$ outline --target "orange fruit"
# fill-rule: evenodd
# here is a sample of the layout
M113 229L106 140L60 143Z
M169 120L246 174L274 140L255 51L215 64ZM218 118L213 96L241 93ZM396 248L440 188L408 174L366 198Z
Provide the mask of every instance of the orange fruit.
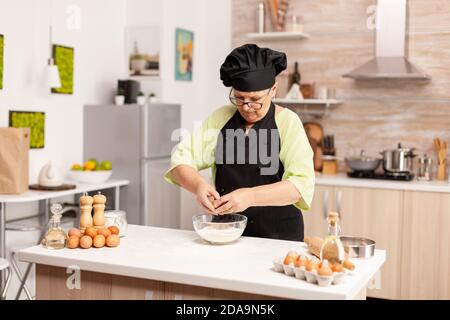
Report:
M92 161L88 161L84 163L84 170L87 171L91 171L95 170L96 166L96 163Z

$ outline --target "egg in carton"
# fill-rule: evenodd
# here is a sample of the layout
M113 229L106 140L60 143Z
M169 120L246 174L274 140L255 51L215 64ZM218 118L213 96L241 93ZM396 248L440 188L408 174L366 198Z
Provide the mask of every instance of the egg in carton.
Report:
M334 284L339 284L343 282L346 276L346 272L342 264L330 264L327 260L321 261L315 257L308 259L305 255L300 255L294 251L290 251L285 258L278 258L273 260L274 270L277 272L284 273L288 276L295 276L296 279L305 280L310 283L325 287Z

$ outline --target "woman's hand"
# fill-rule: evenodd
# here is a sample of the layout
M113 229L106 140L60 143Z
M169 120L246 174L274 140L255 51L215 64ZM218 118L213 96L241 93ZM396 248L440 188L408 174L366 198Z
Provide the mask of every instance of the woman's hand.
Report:
M196 190L196 194L197 200L201 207L208 213L216 215L217 214L214 206L213 202L218 200L220 197L219 193L216 191L214 187L205 181L200 181L197 186Z
M244 211L250 207L254 205L254 196L251 188L242 188L234 191L219 198L214 201L215 213L221 215L240 212Z

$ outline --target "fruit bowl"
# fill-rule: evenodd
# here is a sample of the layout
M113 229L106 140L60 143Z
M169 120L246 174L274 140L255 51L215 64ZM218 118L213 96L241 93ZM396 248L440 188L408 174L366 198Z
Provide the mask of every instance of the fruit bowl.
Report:
M96 171L82 171L70 170L70 179L76 181L80 183L85 183L89 184L102 183L106 182L111 176L112 174L112 170Z
M225 244L233 242L240 238L246 228L247 222L247 217L239 214L231 214L219 216L214 216L207 214L193 216L193 226L198 235L203 239L213 244Z

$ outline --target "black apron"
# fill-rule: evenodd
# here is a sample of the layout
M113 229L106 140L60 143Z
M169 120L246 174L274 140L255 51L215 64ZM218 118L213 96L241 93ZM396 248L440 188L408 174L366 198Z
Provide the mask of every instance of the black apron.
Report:
M252 128L256 134L251 137L249 133L242 140L230 135L231 132L245 132L246 121L237 111L221 130L216 149L216 168L215 187L221 196L240 188L252 187L275 183L281 181L284 171L283 165L279 159L280 143L279 134L275 120L275 105L272 103L266 116L258 122ZM299 241L303 241L304 233L303 217L301 211L292 205L282 206L251 207L242 212L248 219L246 228L243 236ZM267 145L268 154L271 154L273 142L271 138L278 139L275 150L278 163L278 168L274 174L261 174L262 170L269 165L266 160L262 162L257 152L261 145ZM241 150L245 147L245 162L242 156L237 156L237 150ZM229 143L234 143L234 152L229 152L232 146L227 149Z

